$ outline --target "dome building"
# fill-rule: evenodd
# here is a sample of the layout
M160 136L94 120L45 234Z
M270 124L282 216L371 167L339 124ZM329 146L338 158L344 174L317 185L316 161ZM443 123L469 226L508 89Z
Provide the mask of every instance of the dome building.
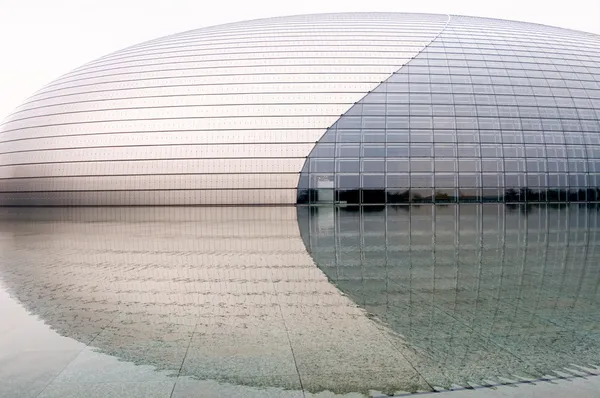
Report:
M0 205L176 205L335 203L512 202L598 201L600 197L600 36L586 33L527 23L448 15L380 13L351 13L284 17L228 24L180 33L133 46L88 63L44 87L13 112L0 127Z

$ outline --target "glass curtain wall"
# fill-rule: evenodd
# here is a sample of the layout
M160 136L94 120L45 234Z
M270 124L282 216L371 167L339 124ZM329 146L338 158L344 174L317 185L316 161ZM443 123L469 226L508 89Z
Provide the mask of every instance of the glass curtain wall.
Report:
M355 105L330 128L309 156L301 174L298 203L330 202L371 204L399 203L595 201L600 199L600 50L596 36L561 30L562 35L557 35L555 29L525 24L453 16L443 33L413 59Z

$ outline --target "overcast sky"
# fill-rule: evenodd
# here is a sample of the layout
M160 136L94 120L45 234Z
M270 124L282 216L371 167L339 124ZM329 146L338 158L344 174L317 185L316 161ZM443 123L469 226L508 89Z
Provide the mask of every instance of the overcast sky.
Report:
M327 12L372 11L448 13L528 21L593 32L600 34L600 0L543 1L531 0L365 0L361 1L351 0L244 0L65 0L0 0L0 120L34 92L61 75L89 61L127 46L173 33L217 24L265 17Z

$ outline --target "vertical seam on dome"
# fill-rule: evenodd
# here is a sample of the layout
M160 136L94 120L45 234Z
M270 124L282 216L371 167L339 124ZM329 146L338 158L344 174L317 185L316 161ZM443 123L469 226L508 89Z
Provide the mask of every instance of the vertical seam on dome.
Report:
M392 75L398 72L421 54L434 42L442 35L448 26L450 22L451 18L451 14L447 14L448 19L447 20L445 24L435 37L420 50L407 62L394 72L393 71ZM388 79L384 80L382 83L389 79L389 76Z
M425 45L406 62L393 72L385 79L372 89L368 91L365 95L353 104L336 120L329 126L325 130L322 136L316 141L314 146L305 158L305 161L300 170L298 176L298 181L296 187L296 199L295 204L298 205L298 192L300 188L301 178L303 174L310 174L310 171L305 172L305 169L309 163L309 161L313 152L322 139L326 136L334 125L351 109L366 98L375 89L379 87L390 79L394 74L398 73L407 65L421 54L435 41L442 35L448 26L451 20L451 14L446 14L447 18L448 18L441 30Z

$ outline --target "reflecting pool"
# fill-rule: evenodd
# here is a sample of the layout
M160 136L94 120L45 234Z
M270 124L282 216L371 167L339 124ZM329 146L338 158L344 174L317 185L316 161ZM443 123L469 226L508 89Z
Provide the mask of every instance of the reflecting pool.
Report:
M564 205L512 206L493 204L465 204L447 206L299 208L302 236L317 265L333 284L376 319L396 333L418 352L410 361L430 383L436 385L461 384L517 375L545 375L575 364L583 365L598 364L600 359L600 212L597 207L585 205Z
M508 206L496 204L480 204L362 207L219 207L0 209L0 286L30 313L60 335L75 340L96 353L152 369L167 376L292 392L381 393L428 391L441 387L495 384L571 374L595 374L600 363L600 210L595 206L571 205ZM59 383L87 382L97 375L89 359L76 358L55 378Z

